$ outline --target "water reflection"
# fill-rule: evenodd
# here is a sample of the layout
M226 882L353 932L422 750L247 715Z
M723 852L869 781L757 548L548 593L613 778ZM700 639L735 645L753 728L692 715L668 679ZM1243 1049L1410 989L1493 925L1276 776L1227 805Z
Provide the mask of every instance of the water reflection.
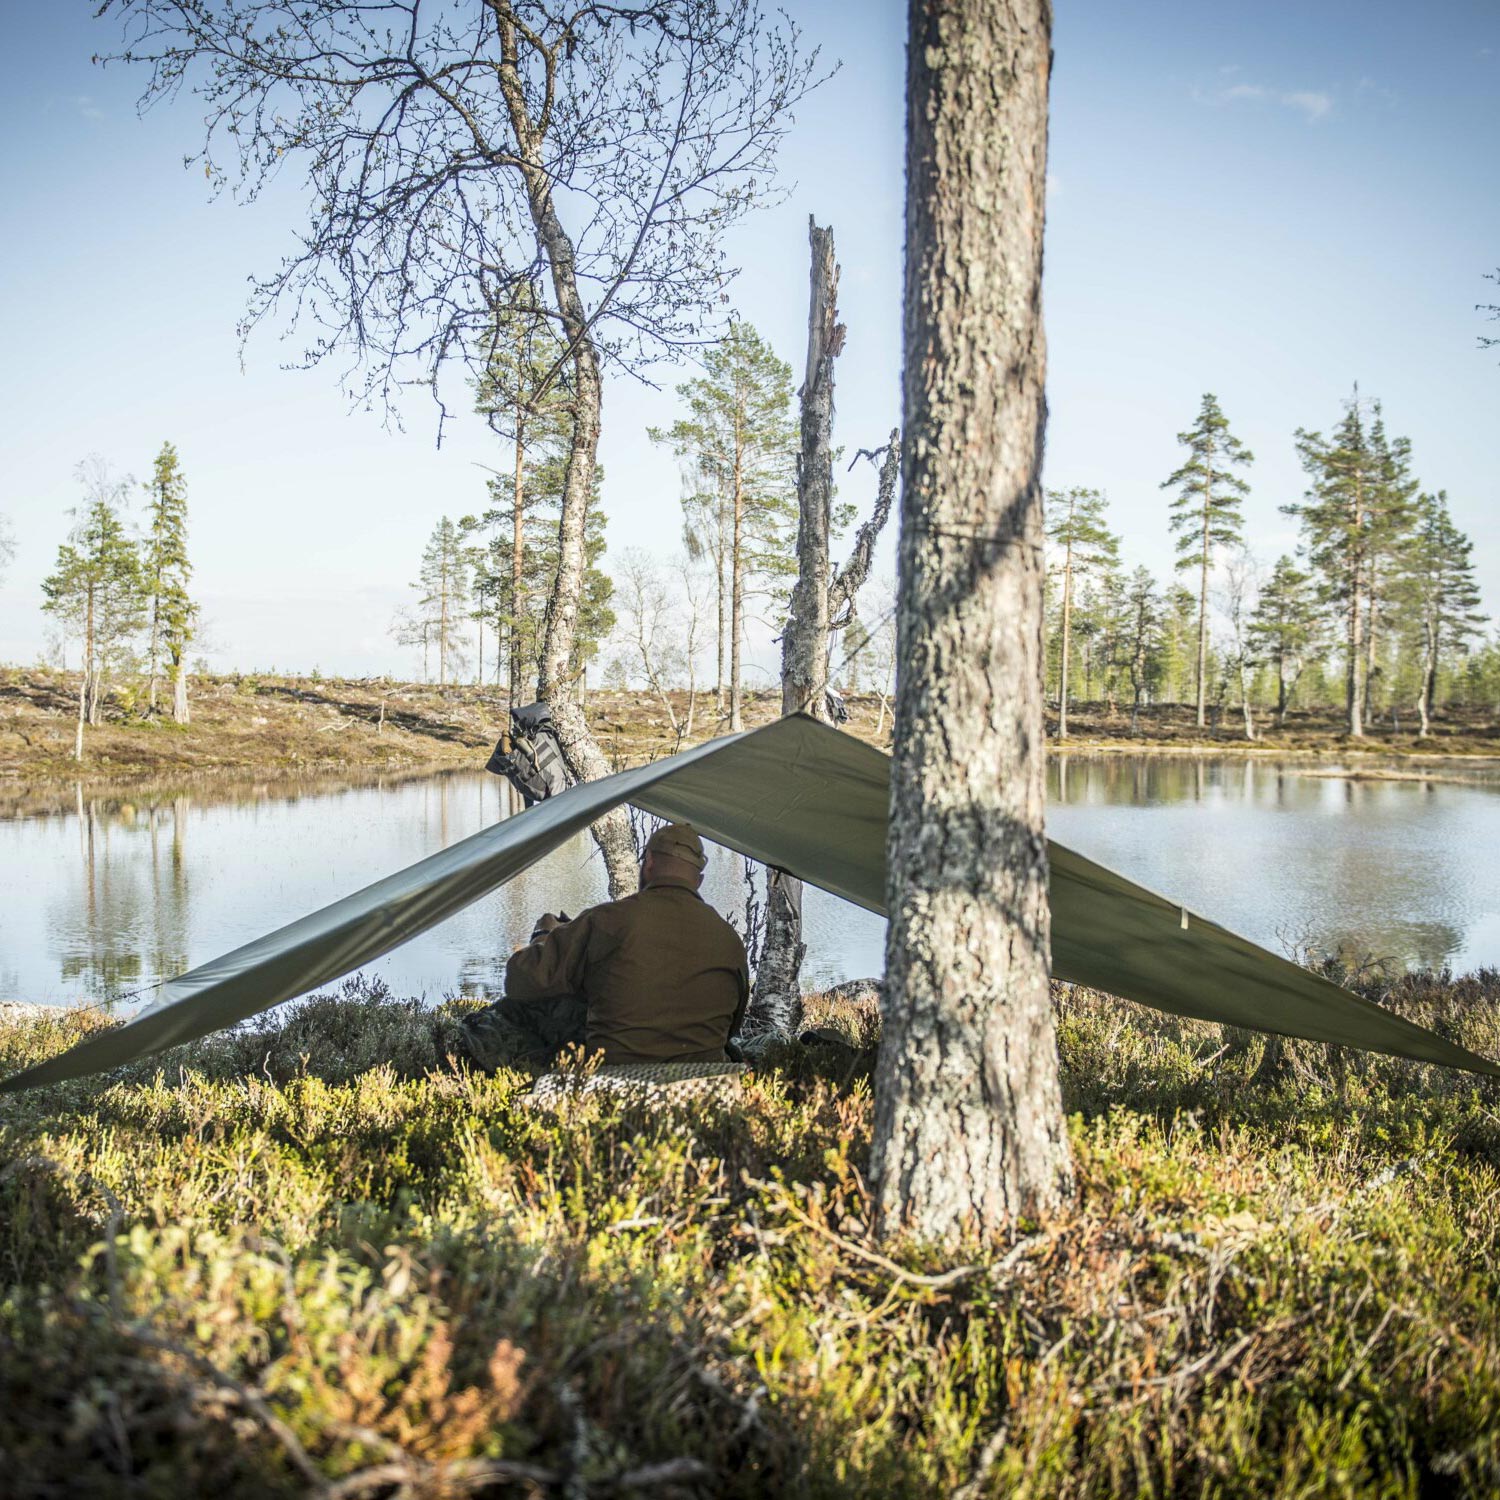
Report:
M519 811L508 784L480 772L415 778L289 779L0 793L0 997L59 1003L116 998L220 954ZM1049 830L1062 842L1270 946L1284 950L1306 945L1459 970L1500 963L1500 872L1488 851L1500 844L1500 805L1495 779L1370 781L1265 760L1066 755L1049 763ZM498 994L506 958L543 910L576 911L604 897L604 872L588 838L581 834L508 885L367 969L401 995ZM811 890L806 909L809 981L823 982L878 973L883 963L883 922ZM715 850L705 890L718 910L742 918L746 896L743 860Z
M1062 842L1282 952L1307 947L1412 965L1466 969L1500 962L1500 879L1487 852L1500 840L1500 783L1490 771L1442 768L1426 776L1402 768L1398 780L1367 779L1309 766L1263 760L1145 757L1055 757L1049 768L1049 831Z

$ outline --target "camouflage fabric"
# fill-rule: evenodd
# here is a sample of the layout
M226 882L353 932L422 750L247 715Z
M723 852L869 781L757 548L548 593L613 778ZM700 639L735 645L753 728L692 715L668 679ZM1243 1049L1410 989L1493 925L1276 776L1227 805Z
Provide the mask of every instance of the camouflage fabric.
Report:
M471 1062L487 1072L502 1067L525 1067L544 1069L551 1066L564 1047L585 1045L587 1029L587 1002L580 996L567 996L557 999L520 1001L506 997L464 1018L463 1039Z
M726 1098L738 1095L746 1069L741 1063L727 1062L668 1062L629 1064L604 1064L592 1073L550 1072L537 1079L530 1092L521 1096L518 1102L533 1107L553 1107L565 1098L604 1094L619 1096L629 1101L657 1105L711 1097Z

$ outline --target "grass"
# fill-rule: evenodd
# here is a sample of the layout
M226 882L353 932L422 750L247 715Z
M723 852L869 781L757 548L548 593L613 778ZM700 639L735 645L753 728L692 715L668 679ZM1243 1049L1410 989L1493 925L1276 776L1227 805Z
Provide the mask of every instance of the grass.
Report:
M1080 1196L1057 1220L950 1259L918 1244L873 1245L864 1184L872 1115L867 1051L809 1048L750 1080L741 1099L646 1110L594 1095L546 1115L520 1105L521 1074L475 1075L453 1059L459 1017L356 987L113 1075L0 1102L0 1491L8 1496L363 1495L763 1496L1488 1495L1500 1482L1500 1090L1463 1075L1301 1044L1279 1047L1076 990L1058 992L1058 1030ZM1387 1000L1478 1050L1500 1054L1500 976L1403 982ZM0 1065L9 1072L104 1022L85 1013L0 1022ZM814 1002L810 1018L870 1041L871 1009Z
M286 777L480 768L501 730L507 696L496 688L261 674L199 675L192 679L192 722L184 727L145 709L138 684L127 681L107 697L101 725L88 731L83 765L73 760L78 675L56 671L0 667L0 806L83 782L164 781L180 786L184 777ZM1491 708L1452 709L1436 716L1430 738L1418 739L1410 714L1394 728L1387 718L1372 722L1367 740L1349 742L1335 709L1296 710L1281 731L1265 722L1254 745L1246 745L1236 715L1220 714L1217 723L1199 731L1190 705L1153 705L1143 710L1136 734L1131 734L1129 705L1070 704L1069 751L1177 751L1214 754L1251 752L1337 760L1355 768L1372 761L1500 756L1500 724ZM617 769L643 763L726 731L714 715L712 692L697 694L693 736L679 740L660 701L644 692L596 690L589 693L587 715L605 756ZM892 722L874 694L851 695L846 731L888 750ZM745 694L744 725L752 729L780 716L780 691L759 690ZM687 694L672 694L677 721L687 720Z

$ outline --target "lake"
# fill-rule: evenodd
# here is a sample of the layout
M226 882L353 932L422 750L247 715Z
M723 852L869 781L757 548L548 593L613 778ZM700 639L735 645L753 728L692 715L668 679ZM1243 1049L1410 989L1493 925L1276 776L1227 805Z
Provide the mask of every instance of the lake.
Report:
M482 772L403 779L206 783L188 790L92 787L9 794L0 805L0 998L60 1004L115 1000L237 946L514 813L509 787ZM1500 967L1500 773L1481 765L1390 781L1353 778L1334 768L1262 759L1054 755L1049 764L1049 831L1057 840L1276 950L1335 949L1409 966ZM602 867L583 834L508 885L366 969L400 995L497 994L506 958L543 910L575 911L604 897ZM881 972L884 922L812 890L806 903L807 981L819 984ZM704 893L725 914L743 913L747 888L743 860L715 849Z

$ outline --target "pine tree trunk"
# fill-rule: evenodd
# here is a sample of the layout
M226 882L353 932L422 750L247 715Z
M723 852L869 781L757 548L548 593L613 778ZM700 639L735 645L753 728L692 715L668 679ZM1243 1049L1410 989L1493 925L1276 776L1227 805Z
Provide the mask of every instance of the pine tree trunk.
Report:
M718 522L721 533L715 560L716 567L717 600L715 701L718 718L723 721L726 713L726 645L728 633L728 590L725 571L726 553L722 531L722 522Z
M1064 596L1063 607L1058 739L1063 741L1067 736L1067 715L1069 691L1070 644L1072 594L1072 544L1070 535L1067 551L1064 573Z
M524 569L524 430L521 411L517 407L513 476L513 524L511 558L511 613L509 679L509 701L512 708L522 705L525 688L522 636Z
M1362 695L1359 672L1362 653L1362 602L1359 576L1356 572L1351 593L1348 630L1349 634L1346 691L1347 715L1347 732L1352 737L1364 737L1362 716Z
M879 1228L950 1243L969 1231L990 1234L1055 1208L1072 1188L1048 979L1050 924L1044 827L1042 494L1045 352L1040 310L1050 32L1047 0L909 0L904 397L905 485L900 546L899 659L887 881L889 914L884 1032L878 1065L872 1179Z
M173 718L176 723L186 726L190 721L190 713L185 652L178 654L174 664L173 689Z
M1197 663L1196 710L1196 727L1201 728L1205 727L1207 627L1206 607L1210 549L1210 509L1208 492L1205 484L1204 515L1200 585Z
M74 758L77 763L83 760L84 732L89 684L89 675L88 656L86 651L80 677L79 704L75 737Z

